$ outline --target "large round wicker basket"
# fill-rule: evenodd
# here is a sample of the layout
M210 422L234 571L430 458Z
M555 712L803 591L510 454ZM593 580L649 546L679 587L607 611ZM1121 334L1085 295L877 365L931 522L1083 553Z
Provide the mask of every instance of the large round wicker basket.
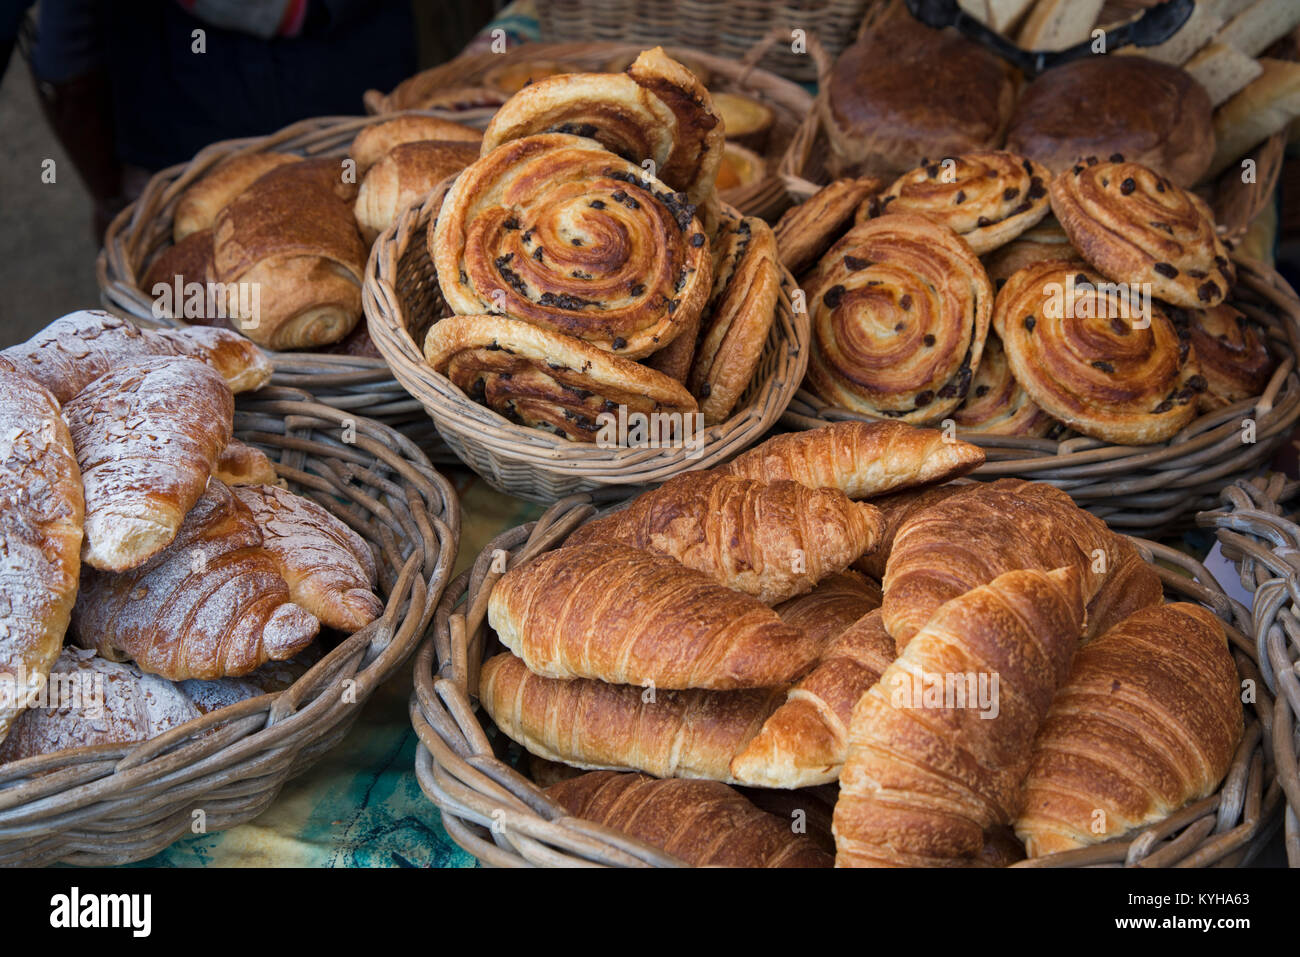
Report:
M773 111L773 122L766 149L767 175L752 183L722 192L723 200L746 214L774 220L790 205L790 195L776 170L798 129L813 108L813 97L802 87L756 66L761 56L774 45L774 36L757 37L733 59L686 47L665 46L666 51L709 70L709 91L737 93L761 102ZM418 104L418 94L439 87L459 87L481 84L490 72L513 63L544 61L565 64L577 72L604 72L612 61L634 57L639 51L665 41L655 40L644 43L530 43L501 53L471 52L410 78L386 96L371 90L365 100L368 111L385 114ZM460 121L485 126L494 111L481 109L460 113Z
M140 198L120 212L107 229L96 267L102 302L110 310L145 324L185 325L183 319L155 316L153 299L137 286L153 258L171 243L173 218L180 195L227 157L245 153L275 151L311 157L344 156L355 135L366 126L392 117L321 117L301 121L268 136L218 142L201 150L192 160L160 171L150 180ZM269 352L275 371L273 385L305 389L324 404L400 428L421 444L436 438L418 404L397 384L382 358L316 352ZM426 111L431 115L456 119L448 114Z
M572 493L608 486L633 486L661 482L682 471L715 465L752 444L778 420L805 373L810 332L806 312L795 313L788 296L794 282L783 269L783 289L756 374L727 422L707 428L700 448L603 448L595 444L573 442L550 433L517 425L469 398L446 377L433 371L424 359L422 345L429 327L441 316L442 302L436 275L427 247L426 234L442 198L437 190L422 205L411 207L375 242L362 295L372 337L398 380L424 406L445 442L460 459L500 491L547 504Z
M1066 490L1078 503L1125 532L1150 536L1188 518L1196 510L1212 508L1222 487L1240 477L1249 477L1265 466L1300 421L1300 378L1295 357L1300 354L1300 298L1274 269L1263 264L1237 258L1239 280L1233 304L1266 325L1273 348L1283 357L1262 395L1200 416L1167 443L1143 446L1120 446L1081 436L1062 439L1013 437L957 432L958 437L983 447L988 461L974 474L982 479L1014 476L1044 481ZM865 418L858 414L829 406L807 389L799 389L782 419L782 424L795 429L815 428L831 421Z
M420 786L441 811L444 827L455 841L485 864L503 866L678 865L682 863L625 835L566 814L527 777L500 757L504 735L489 736L490 720L475 707L481 662L499 649L485 621L488 598L503 569L519 565L555 547L596 512L593 497L581 494L556 503L538 521L509 530L488 544L472 567L450 584L437 610L432 638L416 656L411 718L420 740L415 766ZM1274 831L1283 801L1274 771L1268 730L1274 727L1274 698L1261 679L1249 610L1229 599L1202 565L1185 553L1150 541L1132 539L1147 560L1155 563L1169 595L1207 605L1223 620L1240 674L1259 688L1257 700L1246 706L1246 730L1224 781L1214 794L1185 808L1164 821L1113 842L1025 862L1020 866L1241 866L1252 860Z
M290 688L220 709L140 744L98 746L51 753L0 766L0 865L117 864L144 859L191 832L195 811L202 811L207 833L249 821L268 807L287 780L301 773L342 739L375 689L402 667L425 635L456 558L460 514L453 489L412 442L377 421L349 416L296 390L269 387L236 406L236 436L267 451L292 489L313 499L348 524L377 549L384 616L339 643Z
M1198 523L1217 529L1224 555L1237 563L1243 586L1253 593L1253 606L1248 633L1254 644L1259 676L1274 702L1272 715L1265 715L1265 744L1270 744L1279 787L1285 795L1288 807L1284 819L1285 847L1289 866L1300 868L1300 724L1296 719L1300 712L1300 601L1300 529L1294 513L1283 514L1280 502L1290 501L1300 490L1300 485L1273 474L1267 481L1241 482L1224 489L1221 508L1198 515Z

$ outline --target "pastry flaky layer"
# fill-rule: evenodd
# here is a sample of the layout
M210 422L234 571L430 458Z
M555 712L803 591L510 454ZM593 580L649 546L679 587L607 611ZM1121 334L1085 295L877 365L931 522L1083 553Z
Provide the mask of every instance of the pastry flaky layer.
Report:
M592 772L550 786L545 793L575 817L613 828L663 850L693 866L738 867L830 867L833 860L810 836L795 832L788 821L757 808L738 792L716 781L658 780L639 774Z
M783 699L780 688L731 691L645 689L585 679L563 680L536 675L516 656L502 653L483 662L478 698L491 718L508 736L538 757L582 768L639 770L657 776L731 781L729 764Z
M139 566L170 545L191 507L200 499L220 454L232 437L233 397L223 378L210 367L194 359L165 357L140 360L119 367L95 380L64 407L85 491L86 512L83 560L95 569L122 571Z
M942 605L853 709L848 746L834 818L838 866L940 866L972 863L983 849L987 829L1013 821L1021 806L1021 786L1035 736L1059 686L1064 682L1084 627L1085 602L1080 571L1072 566L1046 572L1025 569L1009 572ZM932 693L934 676L940 677L939 694Z
M1206 382L1206 389L1199 394L1198 406L1203 411L1209 411L1261 395L1277 364L1276 358L1268 351L1266 332L1230 303L1224 303L1212 308L1190 312L1187 319L1191 345L1200 371Z
M497 313L584 340L624 358L639 359L665 347L699 317L713 285L709 240L695 213L695 206L640 166L616 156L591 139L554 133L513 139L487 153L460 175L443 202L434 231L433 248L440 289L456 314Z
M1186 308L1207 308L1223 301L1236 276L1226 249L1215 228L1213 214L1203 200L1153 170L1118 156L1103 162L1094 157L1080 160L1053 180L1050 190L1052 210L1081 256L1112 281L1136 287L1147 283L1154 297Z
M874 218L852 229L825 255L806 283L813 339L807 377L808 385L829 404L856 412L918 424L938 421L956 409L968 393L974 371L980 361L993 307L993 292L982 265L967 243L948 228L917 213L898 213Z
M1140 295L1140 286L1121 286L1076 263L1047 261L1033 265L1014 274L998 294L993 325L1004 346L1011 373L1035 404L1052 416L1084 434L1110 442L1133 445L1167 441L1196 417L1197 396L1206 390L1206 379L1200 374L1186 323L1175 325L1162 305Z
M477 315L444 318L433 325L425 339L424 354L431 367L451 380L462 392L513 422L550 431L575 441L594 442L600 438L602 413L618 416L620 408L647 416L657 413L676 416L677 438L686 437L681 415L697 411L696 401L681 383L654 369L610 353L593 344L526 322L499 316Z
M1026 800L1015 826L1030 858L1106 841L1166 817L1187 804L1211 794L1228 770L1243 729L1241 686L1221 622L1207 609L1196 604L1178 603L1145 608L1128 617L1082 649L1035 742L1026 784Z
M39 383L19 373L0 371L0 553L0 725L0 742L25 707L29 694L40 691L59 654L77 591L83 531L84 509L83 489L73 443L54 396Z
M991 331L967 398L952 417L958 428L964 432L998 435L1045 436L1055 428L1055 422L1033 400L1012 374L1001 339Z
M782 215L774 230L781 262L798 278L817 262L849 224L853 221L855 211L873 198L889 184L884 180L871 177L837 179L824 187L803 203L793 206Z
M619 544L591 543L558 549L511 570L494 585L488 604L488 619L501 641L538 674L557 678L586 677L614 683L668 689L706 688L719 690L778 687L808 671L822 650L819 641L783 623L776 612L751 596L720 586L712 578L669 557Z
M722 585L773 604L810 591L826 576L843 570L858 557L874 548L882 526L878 511L869 504L855 502L834 488L812 488L786 479L765 483L716 472L692 472L675 478L636 499L629 507L589 524L571 536L567 544L618 543L671 556L688 567L704 573Z
M251 512L220 481L212 480L169 546L140 566L121 574L85 569L74 613L74 628L79 643L114 661L133 660L141 670L176 681L246 675L269 660L285 661L306 648L319 632L319 620L290 600L289 589L272 554L263 547L263 536Z

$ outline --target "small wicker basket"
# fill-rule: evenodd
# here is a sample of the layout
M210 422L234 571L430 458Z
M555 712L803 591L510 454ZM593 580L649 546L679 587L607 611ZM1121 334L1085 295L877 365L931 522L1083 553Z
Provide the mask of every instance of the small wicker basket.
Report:
M1265 715L1265 744L1270 745L1278 783L1289 804L1284 819L1285 847L1289 866L1300 868L1300 729L1300 671L1297 666L1300 655L1300 566L1295 558L1300 552L1300 529L1294 513L1284 515L1278 503L1291 500L1300 490L1300 485L1275 474L1266 480L1236 483L1223 491L1221 508L1198 515L1198 523L1215 528L1225 556L1237 563L1243 586L1253 593L1253 607L1248 634L1252 636L1261 679L1274 701L1272 715Z
M708 69L711 75L709 86L710 91L737 93L762 102L772 110L774 118L767 150L768 175L756 182L727 191L722 198L743 212L774 221L790 205L790 196L776 169L798 129L813 107L813 97L800 86L757 67L760 57L775 44L775 35L759 36L734 58L717 56L694 49L666 47L666 53L683 57ZM482 83L488 72L514 62L534 60L562 63L579 72L602 72L613 59L634 56L644 48L668 41L653 40L641 45L629 43L587 43L525 44L498 55L490 52L471 52L415 76L385 96L373 91L366 96L366 106L371 112L384 113L406 108L412 103L404 88L410 83L425 91L439 86L460 87ZM474 110L460 114L460 121L485 127L494 110Z
M1112 525L1132 534L1152 536L1184 520L1197 510L1212 508L1223 485L1263 469L1300 420L1300 379L1295 358L1300 352L1300 299L1279 274L1268 266L1238 257L1238 282L1234 304L1266 324L1271 342L1283 358L1262 395L1198 417L1169 442L1146 446L1120 446L1081 436L1060 440L957 433L960 438L983 447L988 461L974 474L982 479L1015 476L1047 482L1065 490L1080 504ZM814 428L833 421L866 417L830 406L807 389L799 389L782 419L783 425L798 429ZM1244 425L1253 421L1253 432Z
M292 489L317 501L377 548L384 616L342 641L292 687L220 709L140 744L87 747L38 756L0 766L0 866L55 864L112 865L144 859L191 832L194 811L203 810L208 833L249 821L267 808L287 780L301 773L342 739L375 689L400 669L424 637L456 559L460 513L453 489L410 440L374 420L351 417L296 390L269 387L236 407L236 436L267 451Z
M517 425L485 406L471 400L446 377L434 372L424 359L422 346L427 329L439 317L442 302L434 266L428 254L426 236L441 196L437 190L422 205L411 207L377 240L368 267L362 296L372 336L396 377L425 408L445 442L460 459L499 490L515 496L547 504L572 493L608 486L634 486L661 482L682 471L714 465L750 446L778 420L805 373L810 332L806 312L795 313L788 296L794 282L785 271L777 312L753 379L727 422L706 428L703 446L694 452L683 448L602 448L593 444L573 442L550 433Z
M441 810L443 824L452 839L485 864L501 866L570 866L592 864L631 866L680 866L682 862L615 831L567 815L524 775L500 758L486 730L491 720L475 709L479 670L483 661L498 649L485 620L491 589L502 573L495 555L503 550L510 568L558 546L569 533L596 513L593 496L578 495L556 503L535 522L509 530L488 544L472 567L450 584L437 610L433 635L417 652L410 714L420 740L415 767L422 790ZM1258 700L1246 707L1246 730L1222 786L1212 795L1185 808L1168 819L1118 841L1026 862L1020 866L1242 866L1251 860L1272 835L1284 799L1274 775L1269 730L1274 727L1274 699L1261 679L1249 611L1228 598L1203 566L1185 553L1149 541L1133 539L1143 557L1155 564L1169 594L1208 606L1224 621L1240 674L1258 686Z
M301 121L268 136L212 143L188 162L159 171L149 182L139 199L122 211L109 225L95 266L103 304L108 309L146 325L185 326L182 319L154 317L152 298L137 286L152 259L171 242L173 218L178 199L185 189L231 155L275 150L309 157L345 155L353 138L364 127L393 117L322 117ZM395 381L382 358L316 352L269 352L275 371L273 385L306 389L321 403L400 428L420 444L437 440L418 404ZM430 115L459 119L446 113L426 111Z

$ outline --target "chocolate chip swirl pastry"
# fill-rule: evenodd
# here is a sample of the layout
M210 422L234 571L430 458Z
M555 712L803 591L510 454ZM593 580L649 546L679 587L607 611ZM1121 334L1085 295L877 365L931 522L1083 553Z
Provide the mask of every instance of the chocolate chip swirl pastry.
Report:
M828 403L851 411L918 424L938 421L956 409L967 395L984 346L993 305L993 292L981 264L965 242L946 227L914 213L897 213L856 226L828 251L806 285L812 328L812 347L807 377L808 385Z
M967 241L978 256L1000 247L1043 219L1049 211L1048 185L1052 176L1046 168L1015 154L998 150L981 150L942 160L927 161L900 177L881 195L868 200L858 209L857 222L887 213L904 211L922 214L947 226Z
M680 413L696 411L696 402L682 384L651 368L611 354L581 340L503 316L450 316L431 327L423 347L427 361L471 398L518 424L542 429L575 441L595 442L599 438L601 412L618 415L620 405L629 413Z
M1078 253L1070 244L1069 238L1054 216L1047 216L1043 220L1003 246L981 257L987 273L994 285L995 291L999 291L1008 279L1023 268L1038 262L1078 260L1082 263Z
M1012 374L1001 340L992 331L987 338L979 366L974 375L970 392L952 417L960 431L985 434L1042 437L1056 428L1056 423L1036 405Z
M724 129L707 90L686 67L657 48L642 52L624 73L576 73L540 78L511 97L494 116L483 137L484 155L509 141L547 132L569 133L593 138L611 151L638 166L651 159L654 174L675 191L685 192L688 202L700 208L711 202L725 140Z
M1206 308L1222 303L1235 276L1226 248L1217 235L1211 211L1202 200L1145 166L1125 161L1117 154L1106 163L1088 156L1054 179L1049 190L1053 211L1081 256L1112 281L1131 284L1149 283L1154 297L1188 308Z
M799 276L816 263L837 238L851 225L855 210L885 187L885 181L872 177L838 179L822 188L805 202L793 206L783 214L774 229L777 241L780 260L794 275Z
M575 337L624 358L639 359L663 348L696 323L712 289L712 267L708 239L685 196L589 139L563 134L547 134L512 140L484 155L460 175L443 202L432 238L432 252L443 295L456 314L500 313L556 333Z
M1199 405L1202 411L1211 411L1262 394L1277 363L1267 346L1264 332L1231 304L1224 303L1210 309L1190 312L1187 322L1191 342L1200 370L1208 386L1199 396Z
M1004 345L1012 375L1043 410L1085 435L1119 444L1134 445L1161 442L1172 437L1195 417L1198 394L1206 389L1206 381L1198 372L1186 329L1177 327L1160 305L1136 303L1097 273L1066 262L1042 262L1015 274L998 294L993 324Z

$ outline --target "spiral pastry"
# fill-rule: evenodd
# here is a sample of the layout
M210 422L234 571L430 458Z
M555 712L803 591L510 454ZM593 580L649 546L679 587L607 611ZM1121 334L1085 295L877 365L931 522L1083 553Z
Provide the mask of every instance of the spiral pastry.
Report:
M997 292L1013 274L1028 266L1039 262L1077 260L1084 264L1078 253L1070 244L1069 238L1054 217L1048 216L1041 222L998 249L981 257L987 273Z
M1034 264L1011 277L997 297L993 324L1003 343L1012 375L1044 411L1084 434L1113 443L1131 445L1167 441L1195 417L1198 393L1205 391L1206 379L1199 374L1186 329L1178 327L1160 306L1151 304L1148 325L1145 310L1121 296L1117 286L1098 274L1065 261Z
M1202 200L1141 164L1123 162L1117 155L1112 162L1099 162L1092 156L1055 178L1050 188L1051 206L1074 246L1087 261L1109 279L1130 284L1148 283L1155 297L1185 308L1202 309L1222 303L1235 277L1225 246L1217 235L1212 213Z
M695 412L696 402L681 384L648 367L614 356L585 342L504 316L453 316L435 323L426 337L424 351L427 362L469 396L517 424L542 429L575 441L596 442L601 428L600 413L618 414L622 405L631 414Z
M986 434L1042 437L1056 428L1056 423L1037 406L1012 375L1001 341L994 332L986 340L984 351L972 381L971 389L965 401L952 417L960 431Z
M902 211L922 214L947 226L967 241L978 256L1000 247L1043 219L1049 210L1048 186L1052 176L1046 168L1021 156L1000 150L981 150L933 162L926 162L900 177L884 193L861 204L855 217L859 223L883 214Z
M1277 361L1270 353L1261 330L1231 304L1225 303L1210 309L1190 313L1187 324L1193 349L1201 372L1207 383L1207 389L1198 397L1201 411L1210 411L1262 394Z
M459 176L440 209L432 241L433 257L443 295L456 314L498 313L580 339L625 358L640 359L668 345L681 331L695 323L711 291L712 271L708 239L683 196L591 140L564 134L546 134L510 141L480 158Z
M824 256L806 287L813 335L807 382L813 390L832 405L869 415L920 424L938 421L956 409L966 396L980 361L993 306L993 293L982 266L967 244L949 229L917 214L899 213L871 220L852 229Z

